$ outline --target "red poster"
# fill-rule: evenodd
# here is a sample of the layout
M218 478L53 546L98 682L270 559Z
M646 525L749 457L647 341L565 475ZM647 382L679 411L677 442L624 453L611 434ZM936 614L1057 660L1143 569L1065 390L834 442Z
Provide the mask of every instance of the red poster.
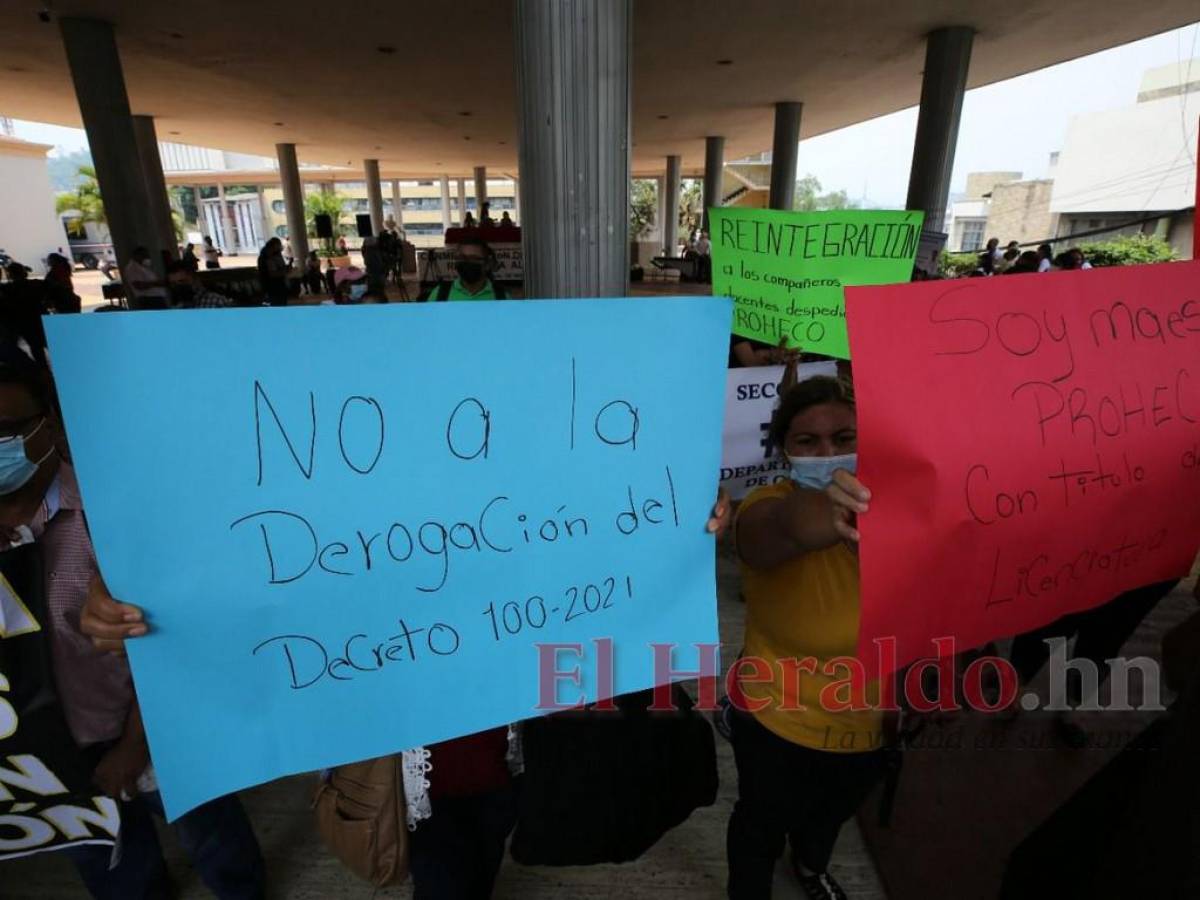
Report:
M898 665L933 653L932 639L953 636L960 650L1033 629L1066 614L1102 604L1127 589L1187 574L1200 546L1200 262L850 288L846 300L858 409L860 478L874 492L869 511L860 517L862 606L859 654L868 665L877 658L876 638L896 637Z

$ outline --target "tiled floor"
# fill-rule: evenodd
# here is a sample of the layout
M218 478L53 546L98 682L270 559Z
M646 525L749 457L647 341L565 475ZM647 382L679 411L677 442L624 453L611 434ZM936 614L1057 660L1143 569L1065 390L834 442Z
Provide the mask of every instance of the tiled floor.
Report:
M725 825L736 794L736 777L730 745L718 738L721 785L715 806L696 812L636 862L622 865L556 869L523 867L506 860L495 895L500 900L599 900L603 898L671 900L696 900L724 897L725 861ZM312 776L297 776L246 792L243 796L259 836L268 865L272 897L293 900L360 900L410 897L408 886L377 891L350 875L326 853L313 832L308 806ZM0 900L72 900L87 897L65 857L52 854L0 864ZM885 895L853 821L844 830L831 867L853 900L884 900ZM719 612L725 660L733 659L741 645L743 606L738 602L735 569L728 558L718 560ZM183 900L210 896L184 861L168 835L163 842ZM777 873L775 897L791 900L802 895L788 868L781 863Z

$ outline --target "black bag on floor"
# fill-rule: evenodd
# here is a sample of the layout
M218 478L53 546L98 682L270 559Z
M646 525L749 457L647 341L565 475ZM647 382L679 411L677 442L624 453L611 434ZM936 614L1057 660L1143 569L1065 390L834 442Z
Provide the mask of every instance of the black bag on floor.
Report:
M522 740L525 770L519 794L518 819L511 846L512 859L525 865L584 865L633 861L657 842L667 831L685 821L694 809L714 803L718 784L714 735L707 719L694 711L691 699L679 685L671 686L675 712L650 712L653 690L616 697L617 712L586 711L562 713L524 722Z

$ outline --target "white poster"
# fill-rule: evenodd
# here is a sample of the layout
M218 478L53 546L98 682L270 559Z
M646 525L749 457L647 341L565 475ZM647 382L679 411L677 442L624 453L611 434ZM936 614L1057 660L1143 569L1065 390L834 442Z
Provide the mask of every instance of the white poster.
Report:
M741 499L755 487L773 483L788 477L788 468L777 449L768 448L767 437L772 415L777 404L777 387L783 376L784 366L768 366L728 370L720 483L734 500ZM798 369L799 381L820 375L836 376L836 362L803 363Z
M515 282L523 280L523 252L521 243L496 243L488 245L494 254L495 268L489 273L494 280ZM454 278L454 265L458 258L458 252L456 244L426 251L427 274L422 279L430 281Z

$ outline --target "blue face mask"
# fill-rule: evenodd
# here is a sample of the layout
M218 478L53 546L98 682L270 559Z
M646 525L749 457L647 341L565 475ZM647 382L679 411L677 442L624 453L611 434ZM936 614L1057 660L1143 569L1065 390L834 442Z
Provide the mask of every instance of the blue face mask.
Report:
M350 298L352 302L361 302L367 290L367 285L362 284L351 285L350 292Z
M12 494L27 484L37 471L40 465L53 451L53 447L37 462L30 461L25 452L25 442L39 431L45 423L45 418L27 435L18 435L5 439L0 439L0 496Z
M857 453L828 457L790 457L791 478L802 487L817 490L823 490L833 481L833 473L839 469L844 469L852 474L856 474L857 460Z

